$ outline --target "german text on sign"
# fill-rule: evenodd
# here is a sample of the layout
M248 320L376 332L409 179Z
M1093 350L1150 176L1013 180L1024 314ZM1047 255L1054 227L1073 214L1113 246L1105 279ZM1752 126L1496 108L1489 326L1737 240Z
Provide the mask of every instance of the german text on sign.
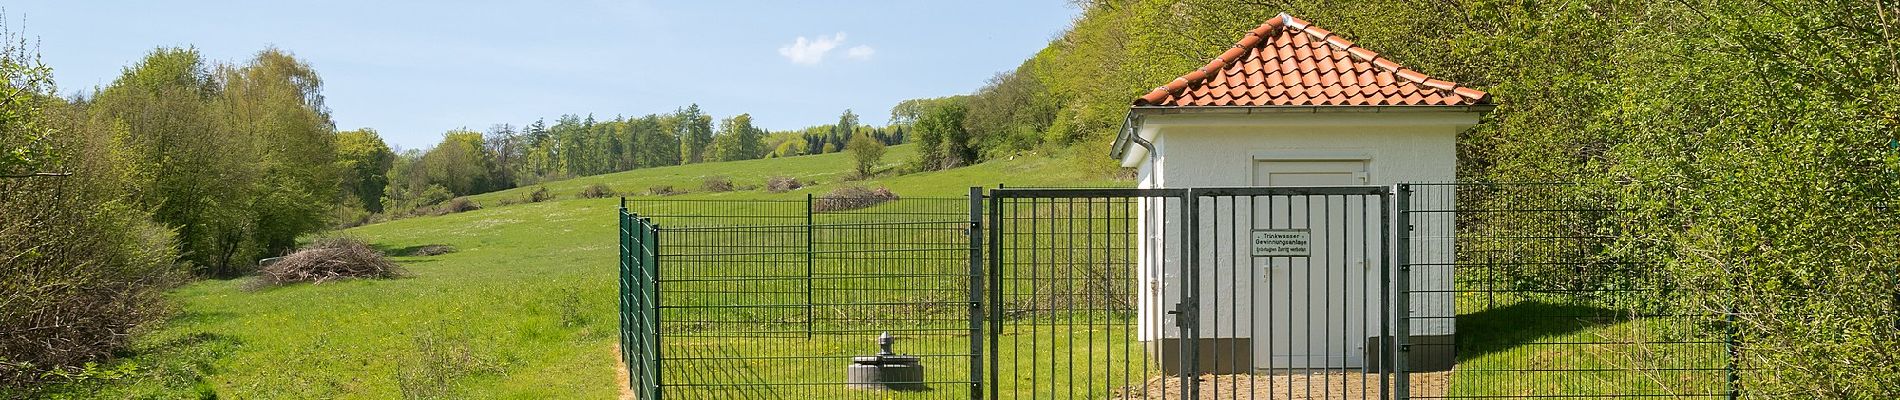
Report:
M1258 257L1305 257L1310 255L1311 243L1311 235L1309 230L1303 229L1260 229L1252 231L1252 238L1251 255Z

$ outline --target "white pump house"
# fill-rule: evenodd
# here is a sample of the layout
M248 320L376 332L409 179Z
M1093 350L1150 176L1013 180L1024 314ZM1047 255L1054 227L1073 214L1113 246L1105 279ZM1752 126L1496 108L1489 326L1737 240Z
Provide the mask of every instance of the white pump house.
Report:
M1137 168L1140 188L1368 186L1456 180L1455 138L1492 107L1486 93L1418 73L1295 17L1281 14L1247 33L1240 42L1205 66L1136 99L1112 153L1124 167ZM1324 197L1271 197L1207 203L1197 211L1203 215L1198 231L1210 238L1199 245L1199 276L1218 277L1200 284L1199 307L1198 359L1246 360L1238 363L1203 366L1202 371L1234 373L1266 369L1358 369L1376 362L1377 339L1390 321L1381 312L1381 277L1390 251L1379 237L1346 232L1379 232L1389 211L1376 200ZM1140 339L1168 367L1183 350L1175 313L1184 264L1179 250L1166 248L1170 236L1182 231L1178 202L1149 201L1141 208L1139 261ZM1413 343L1450 342L1455 334L1450 272L1411 271L1410 328ZM1302 232L1306 256L1260 256L1247 245L1263 231ZM1446 232L1410 232L1414 236L1444 238L1413 245L1411 252L1442 259L1453 251L1449 221L1416 225ZM1453 355L1414 353L1411 364L1428 368L1449 368Z

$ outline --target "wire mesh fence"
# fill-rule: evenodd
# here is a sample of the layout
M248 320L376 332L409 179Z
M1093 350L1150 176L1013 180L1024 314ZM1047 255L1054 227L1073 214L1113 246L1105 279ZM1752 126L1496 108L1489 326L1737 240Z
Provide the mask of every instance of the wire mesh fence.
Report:
M1404 297L1411 305L1409 337L1401 354L1410 376L1450 370L1454 381L1444 393L1409 393L1409 398L1732 398L1740 394L1735 379L1735 343L1721 325L1722 313L1673 307L1672 297L1707 288L1667 287L1663 269L1647 260L1622 258L1607 250L1618 237L1606 222L1615 212L1581 186L1566 184L1464 184L1400 185L1401 223L1413 226L1401 238L1402 264L1412 282ZM1450 285L1421 284L1417 282L1446 282Z
M1496 398L1731 398L1737 395L1738 348L1718 312L1672 308L1671 297L1706 288L1665 287L1659 267L1609 251L1617 233L1603 222L1615 213L1572 185L1419 184L1380 187L1147 189L1015 189L974 192L971 198L823 198L780 200L643 199L627 201L622 216L622 352L634 391L640 398L1355 399ZM895 351L921 359L924 375L898 391L863 391L848 377L847 366L879 351L876 337L887 332L896 338Z
M1386 187L1280 188L1136 189L1105 190L1033 189L991 191L992 257L994 276L992 336L997 337L994 398L1188 399L1390 399L1390 364L1380 352L1391 339L1385 328L1384 268Z
M644 199L627 201L628 207L656 226L654 296L656 349L664 365L651 384L653 393L669 398L775 399L780 398L884 398L888 394L853 389L846 372L856 358L879 353L877 338L885 332L896 338L895 351L920 359L926 373L921 381L903 387L907 398L969 398L974 384L969 266L971 217L968 198L844 198L810 197L802 200L708 200Z

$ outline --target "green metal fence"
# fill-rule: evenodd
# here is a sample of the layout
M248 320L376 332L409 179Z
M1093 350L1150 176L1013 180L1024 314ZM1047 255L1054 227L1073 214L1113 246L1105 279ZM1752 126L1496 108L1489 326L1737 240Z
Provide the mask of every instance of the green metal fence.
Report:
M884 332L896 337L895 351L922 359L926 373L918 389L903 393L903 398L966 399L978 388L973 341L980 337L981 325L970 321L980 310L973 305L970 271L972 213L967 198L810 197L790 200L737 200L646 198L624 200L623 223L623 262L623 295L623 318L632 332L622 341L628 352L630 383L643 398L721 399L842 398L884 399L890 394L851 388L845 373L856 357L878 354L877 338Z
M624 199L618 211L619 223L619 280L620 344L621 359L628 377L627 385L640 399L658 399L659 393L661 359L659 351L660 342L656 283L658 279L657 257L659 253L659 228L651 219L630 213Z
M641 199L621 203L621 355L637 398L848 398L887 399L1066 398L1165 399L1178 398L1341 399L1506 398L1739 398L1743 355L1722 310L1677 310L1669 297L1711 288L1661 287L1663 271L1647 261L1618 258L1607 250L1616 233L1602 224L1613 213L1570 184L1409 184L1386 187L1037 190L973 191L970 198L907 199L809 197L789 200ZM888 392L854 390L845 380L844 366L876 350L874 338L886 331L899 338L898 351L923 358L926 390ZM1346 243L1303 256L1251 254L1251 234L1301 230L1314 243ZM1300 361L1276 350L1288 333L1321 337L1319 362L1309 347ZM1301 322L1338 310L1361 311L1337 326Z

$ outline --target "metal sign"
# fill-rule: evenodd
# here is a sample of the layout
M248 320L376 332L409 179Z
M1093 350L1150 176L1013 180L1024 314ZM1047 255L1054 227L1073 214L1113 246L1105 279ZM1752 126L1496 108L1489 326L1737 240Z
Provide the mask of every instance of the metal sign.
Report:
M1258 229L1252 231L1251 252L1252 256L1261 257L1306 257L1310 255L1311 245L1311 235L1308 229Z

